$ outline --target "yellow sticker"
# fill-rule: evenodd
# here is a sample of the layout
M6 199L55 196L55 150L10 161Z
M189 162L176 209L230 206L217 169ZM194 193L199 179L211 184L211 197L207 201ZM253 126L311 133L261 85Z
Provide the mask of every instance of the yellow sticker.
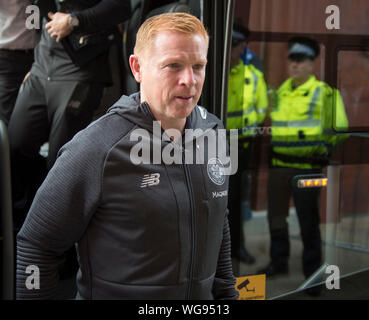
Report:
M239 277L236 278L236 282L235 289L239 292L239 296L238 300L265 300L266 277L265 273L260 275L258 275Z

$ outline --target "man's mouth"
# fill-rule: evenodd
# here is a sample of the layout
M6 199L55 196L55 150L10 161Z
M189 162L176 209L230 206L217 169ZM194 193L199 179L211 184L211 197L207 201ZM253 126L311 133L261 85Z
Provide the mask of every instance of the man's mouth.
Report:
M189 101L194 97L192 96L176 96L176 99L179 99L183 101Z

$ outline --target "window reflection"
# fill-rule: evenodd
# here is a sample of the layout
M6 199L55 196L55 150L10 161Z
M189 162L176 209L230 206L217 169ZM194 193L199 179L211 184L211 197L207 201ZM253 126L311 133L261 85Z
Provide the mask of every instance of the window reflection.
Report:
M321 34L352 34L367 35L368 25L367 0L355 0L355 7L354 9L351 1L329 0L311 0L307 2L306 0L262 0L240 1L236 1L236 15L243 12L244 16L250 9L250 20L249 27L252 31L275 32L287 32L312 34L316 33ZM336 30L328 29L326 25L326 20L331 15L326 13L327 6L335 5L339 10L339 25L340 29Z
M312 280L312 274L317 270L322 272L312 283L325 279L323 267L325 263L334 263L339 266L343 275L369 266L367 261L369 235L368 231L369 203L366 196L369 158L369 121L367 109L369 101L368 81L369 55L362 36L368 31L367 6L366 0L358 0L354 8L349 2L317 0L307 2L303 0L242 0L236 1L235 21L251 29L250 39L238 61L243 60L245 65L253 66L262 73L266 89L267 102L263 122L259 121L250 138L247 160L243 161L242 178L237 184L240 190L240 200L229 205L238 207L238 221L233 216L231 231L240 234L231 241L237 241L237 249L244 246L255 261L249 264L234 256L234 268L237 275L251 275L262 272L267 274L267 298L275 297L296 289ZM345 15L341 15L341 30L327 30L325 23L327 16L325 10L328 5L337 5ZM308 179L328 178L328 186L299 190L297 180L298 176ZM229 96L236 101L235 92L239 92L239 108L243 109L245 88L235 90L234 78L230 69ZM317 40L318 48L297 40L288 47L288 41L295 36ZM248 125L243 118L240 122L240 128ZM311 53L316 50L320 51L315 60ZM228 112L235 108L229 101ZM253 95L246 97L251 103ZM226 127L232 128L229 119ZM357 37L346 37L352 33ZM312 295L320 294L311 290Z
M340 51L338 55L338 88L342 95L343 100L346 107L347 113L349 120L349 131L368 131L369 125L369 115L368 111L369 105L369 92L367 88L369 87L369 80L368 76L369 72L369 51ZM338 124L335 129L342 130Z

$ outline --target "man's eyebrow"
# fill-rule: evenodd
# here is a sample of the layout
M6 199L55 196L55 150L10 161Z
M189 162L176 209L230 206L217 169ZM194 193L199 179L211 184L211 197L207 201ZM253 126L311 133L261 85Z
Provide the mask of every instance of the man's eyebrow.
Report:
M207 62L208 62L206 58L204 59L202 59L198 60L196 64L207 64Z
M173 56L171 57L163 57L161 61L160 60L160 65L162 65L175 62L180 62L187 61L187 58L180 56ZM206 64L207 62L207 58L201 59L203 58L198 58L200 59L195 60L194 64L198 64L201 63Z
M164 67L171 64L179 64L183 63L183 60L179 59L165 59L167 60L163 60L159 65L162 67ZM207 63L207 59L200 59L202 60L198 60L191 63L193 65L201 65L205 66Z

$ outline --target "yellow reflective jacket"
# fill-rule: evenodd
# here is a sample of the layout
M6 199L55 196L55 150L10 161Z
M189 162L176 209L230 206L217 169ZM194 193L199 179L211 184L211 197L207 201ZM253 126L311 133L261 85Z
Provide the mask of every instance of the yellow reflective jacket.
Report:
M229 77L228 96L227 119L227 129L238 129L238 138L240 139L253 136L255 135L255 128L264 121L268 104L267 90L264 78L263 73L257 69L252 65L245 65L240 59L240 63L235 67L231 69ZM247 142L243 147L247 147Z
M325 157L330 153L334 146L347 137L347 135L338 134L333 130L345 130L348 126L348 122L342 99L338 90L332 88L325 83L316 79L315 76L312 76L303 84L292 90L292 78L287 79L280 87L277 92L278 102L275 110L271 112L272 128L272 164L278 166L300 168L314 168L321 167L321 164L313 163L311 159L317 159ZM289 156L292 160L287 160ZM279 157L276 155L284 155Z

